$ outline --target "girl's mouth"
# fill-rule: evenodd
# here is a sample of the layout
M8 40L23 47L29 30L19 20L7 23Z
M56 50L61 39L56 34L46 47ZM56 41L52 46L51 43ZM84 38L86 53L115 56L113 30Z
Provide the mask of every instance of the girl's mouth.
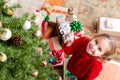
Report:
M92 45L90 43L89 46L89 51L92 53L94 53L94 50Z

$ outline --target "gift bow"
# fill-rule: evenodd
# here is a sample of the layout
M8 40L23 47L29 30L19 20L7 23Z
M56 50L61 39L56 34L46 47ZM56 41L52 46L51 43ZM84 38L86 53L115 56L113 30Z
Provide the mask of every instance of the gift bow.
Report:
M70 23L71 30L74 32L78 31L82 31L83 30L82 26L83 27L81 23L78 21L72 21L74 22Z
M52 64L55 66L62 62L64 58L63 53L63 49L59 49L61 50L54 50L50 52L50 56L54 57L55 59L55 60Z

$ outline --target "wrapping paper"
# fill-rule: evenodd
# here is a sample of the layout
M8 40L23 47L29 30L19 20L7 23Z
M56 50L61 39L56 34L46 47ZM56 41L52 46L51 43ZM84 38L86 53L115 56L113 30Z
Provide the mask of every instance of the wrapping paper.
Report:
M63 2L63 0L45 0L45 4L46 3L53 5L61 6Z
M65 18L68 10L69 9L64 7L53 5L53 6L49 4L45 3L41 10L46 11L46 7L47 8L51 6L52 10L49 15L50 19L48 20L51 22L56 22L56 17L59 15L63 15Z

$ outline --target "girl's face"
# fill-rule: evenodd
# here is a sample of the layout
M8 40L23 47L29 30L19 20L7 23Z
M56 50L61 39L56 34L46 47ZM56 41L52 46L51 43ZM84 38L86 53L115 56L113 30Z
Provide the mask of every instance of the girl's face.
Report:
M88 53L89 54L93 56L101 56L105 53L110 50L109 39L105 38L106 37L98 36L100 37L96 37L91 40L88 44L86 50Z

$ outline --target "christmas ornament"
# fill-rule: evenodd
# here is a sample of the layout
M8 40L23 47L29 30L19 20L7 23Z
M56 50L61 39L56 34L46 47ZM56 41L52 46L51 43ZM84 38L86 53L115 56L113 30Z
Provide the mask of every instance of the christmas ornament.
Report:
M53 79L49 77L48 80L53 80Z
M49 63L53 63L55 59L53 58L55 57L51 57L49 61Z
M11 16L15 13L10 9L7 9L7 10L6 14L10 16Z
M52 54L52 51L50 51L49 54L50 56L54 56Z
M32 75L32 76L37 77L39 73L37 69Z
M31 22L27 20L27 22L26 20L22 28L25 30L29 30L31 27Z
M41 62L46 66L48 64L47 60L45 60L43 61Z
M38 29L35 34L35 37L38 38L42 36L42 33L40 29Z
M6 54L0 52L0 60L1 62L5 62L7 59L7 58Z
M21 46L22 42L23 44L22 36L20 35L15 35L12 39L12 41L13 45L17 47Z
M6 15L11 16L15 13L9 8L5 8L3 11ZM6 4L6 6L7 6L7 5Z
M11 38L12 34L12 32L7 28L1 28L0 31L0 39L4 41L5 41Z
M2 22L0 20L0 28L2 28Z

